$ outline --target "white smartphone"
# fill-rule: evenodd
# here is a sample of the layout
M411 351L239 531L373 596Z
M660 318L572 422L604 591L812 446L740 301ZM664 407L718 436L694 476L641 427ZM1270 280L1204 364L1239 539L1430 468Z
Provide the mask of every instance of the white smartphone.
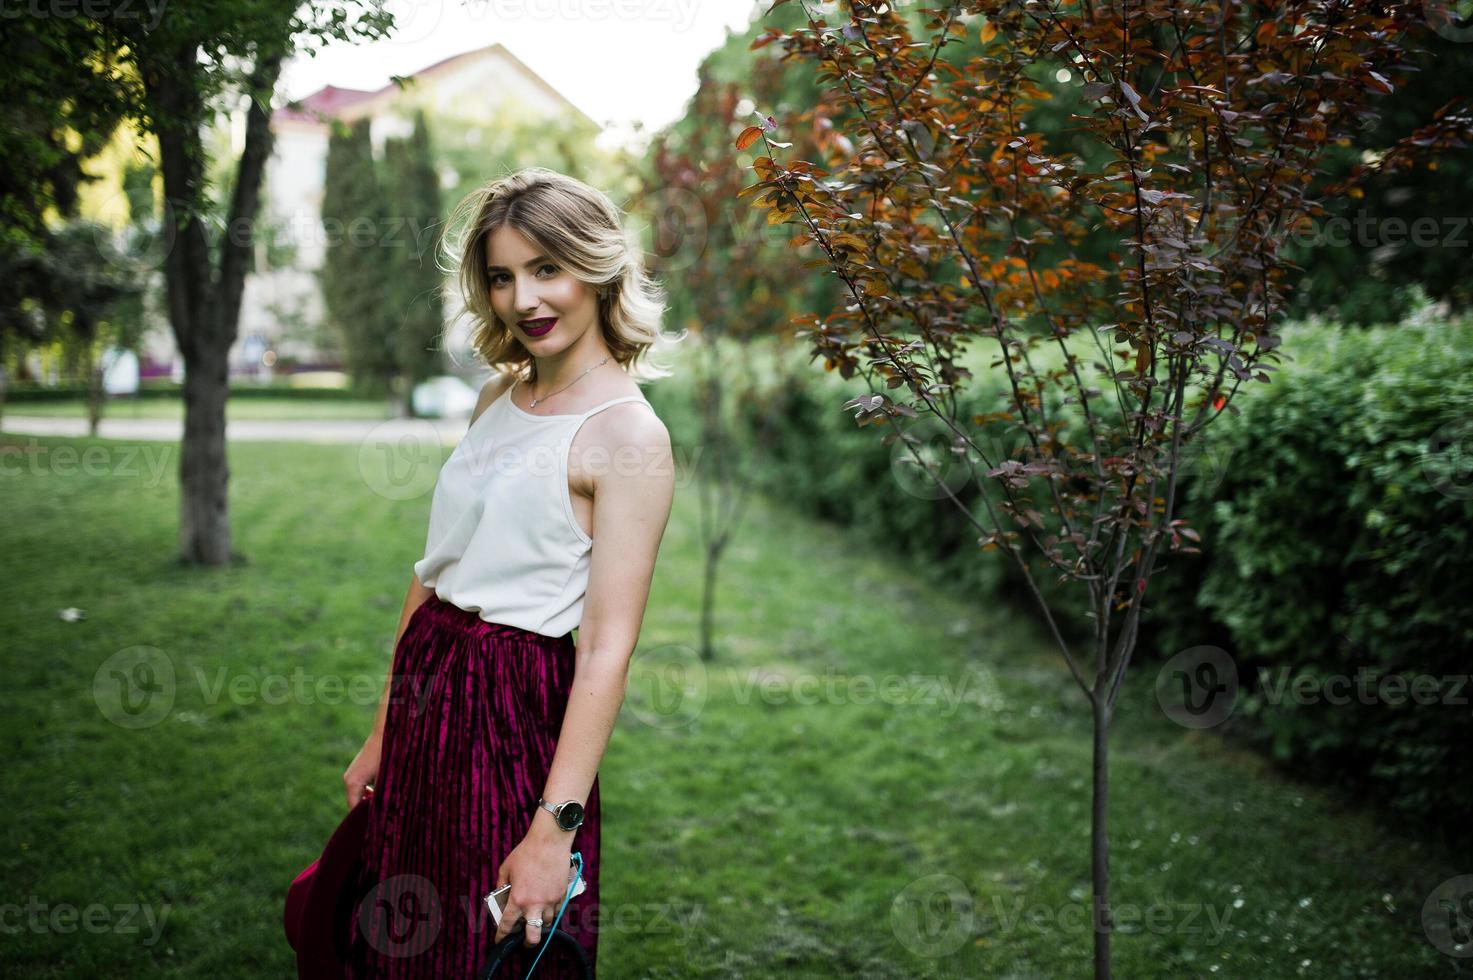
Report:
M509 894L511 884L507 883L487 894L484 899L495 922L499 927ZM586 880L580 876L572 892L573 897L580 895L586 890ZM569 883L577 873L577 864L570 861L570 868Z

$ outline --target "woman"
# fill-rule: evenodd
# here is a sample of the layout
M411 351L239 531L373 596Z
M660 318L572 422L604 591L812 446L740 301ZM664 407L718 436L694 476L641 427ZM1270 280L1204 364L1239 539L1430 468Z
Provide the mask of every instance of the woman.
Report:
M550 932L570 886L570 853L580 852L586 891L571 900L556 927L578 941L595 965L599 871L598 769L622 702L674 487L669 434L633 380L670 374L638 365L660 341L661 290L646 277L636 247L607 196L570 177L535 167L495 181L462 200L447 227L465 229L450 247L468 313L477 321L472 344L498 373L484 386L467 432L440 470L431 505L426 551L415 565L397 633L393 666L372 733L343 776L350 809L373 786L364 852L367 895L357 917L351 975L357 978L475 978L497 943L522 922L529 948ZM534 973L544 980L570 975L551 946ZM511 892L498 927L483 898L508 881Z

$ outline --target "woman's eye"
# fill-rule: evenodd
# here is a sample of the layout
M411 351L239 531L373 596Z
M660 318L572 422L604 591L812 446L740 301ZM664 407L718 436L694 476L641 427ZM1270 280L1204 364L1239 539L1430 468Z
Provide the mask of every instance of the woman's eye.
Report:
M502 284L502 280L507 277L506 273L499 272L490 274L489 279L489 285L494 287ZM555 275L558 271L558 267L550 263L546 263L541 266L537 270L539 274L545 270L550 270L550 274Z

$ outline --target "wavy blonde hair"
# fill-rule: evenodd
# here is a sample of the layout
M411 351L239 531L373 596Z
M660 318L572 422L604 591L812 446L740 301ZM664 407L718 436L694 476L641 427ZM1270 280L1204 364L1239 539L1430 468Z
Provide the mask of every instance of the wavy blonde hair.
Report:
M535 360L490 305L487 249L490 232L509 224L565 269L597 292L599 324L612 357L635 379L646 380L670 376L673 372L650 356L653 349L684 340L688 330L672 337L660 331L666 296L664 286L647 275L637 238L625 229L621 212L606 194L574 178L546 168L532 166L488 182L462 198L448 217L442 241L443 270L457 277L466 312L474 322L470 344L493 369L506 364L518 378L535 381Z

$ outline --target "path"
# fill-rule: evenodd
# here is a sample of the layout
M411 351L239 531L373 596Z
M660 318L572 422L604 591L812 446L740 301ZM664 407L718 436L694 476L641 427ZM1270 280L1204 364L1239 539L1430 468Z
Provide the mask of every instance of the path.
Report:
M367 438L428 440L436 438L444 445L455 445L466 432L469 416L462 418L432 419L401 418L385 420L287 420L251 419L227 421L226 441L277 441L348 444L362 443ZM183 420L104 417L99 424L99 436L106 439L179 442L182 438ZM7 412L0 421L0 429L7 433L47 436L79 437L88 435L87 419L13 414Z

